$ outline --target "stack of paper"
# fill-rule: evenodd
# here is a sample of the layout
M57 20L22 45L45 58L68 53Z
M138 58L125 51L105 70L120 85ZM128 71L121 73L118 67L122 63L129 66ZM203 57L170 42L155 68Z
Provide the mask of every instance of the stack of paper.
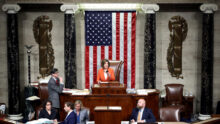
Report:
M112 110L122 110L122 107L120 106L109 106L109 109Z
M106 106L97 106L93 109L96 110L107 110L109 108Z
M41 99L37 96L31 96L25 99L31 101L37 100L39 100Z
M41 119L27 122L26 124L53 124L54 123L53 120L45 119L47 118L43 118Z
M138 89L137 92L138 95L148 95L148 93L155 92L157 90L153 89Z
M87 89L79 90L81 89L69 89L67 90L63 90L63 93L71 93L73 95L86 95L90 94L90 91Z

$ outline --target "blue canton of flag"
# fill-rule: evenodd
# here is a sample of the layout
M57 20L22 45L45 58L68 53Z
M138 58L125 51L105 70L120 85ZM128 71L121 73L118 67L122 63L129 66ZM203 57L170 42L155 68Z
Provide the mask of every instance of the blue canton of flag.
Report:
M85 14L85 24L86 42L86 46L108 46L112 45L112 12L98 11L86 11Z

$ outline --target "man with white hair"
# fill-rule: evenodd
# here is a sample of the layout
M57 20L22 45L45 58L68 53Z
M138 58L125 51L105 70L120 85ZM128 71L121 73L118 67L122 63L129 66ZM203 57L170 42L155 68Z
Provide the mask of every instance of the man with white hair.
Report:
M149 110L146 106L145 108L146 103L144 99L139 99L137 105L137 107L133 109L130 119L131 123L137 122L140 123L150 122L151 123L156 121L156 120L150 108Z

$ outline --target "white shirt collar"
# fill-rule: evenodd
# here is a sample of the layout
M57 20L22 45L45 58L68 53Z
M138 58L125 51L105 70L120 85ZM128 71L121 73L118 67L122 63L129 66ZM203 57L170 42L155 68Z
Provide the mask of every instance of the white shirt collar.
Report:
M69 114L74 110L70 110L67 115L66 118L70 115Z
M56 82L57 79L54 77L53 78Z

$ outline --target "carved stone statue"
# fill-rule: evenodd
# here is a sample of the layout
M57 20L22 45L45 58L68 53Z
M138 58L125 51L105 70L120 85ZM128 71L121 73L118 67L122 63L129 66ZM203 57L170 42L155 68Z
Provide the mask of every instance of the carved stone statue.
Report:
M187 35L188 28L186 20L183 17L179 16L173 16L169 21L170 39L171 42L170 43L167 52L167 57L168 69L171 74L172 77L176 77L177 79L182 78L183 78L182 73L182 43L185 39Z
M35 20L33 25L33 29L34 37L36 41L39 45L39 71L43 79L46 76L50 75L50 72L51 70L54 66L54 61L55 57L54 56L54 51L51 43L51 39L52 21L48 19L50 18L47 16L43 16L45 15L41 16L40 16L36 19Z

